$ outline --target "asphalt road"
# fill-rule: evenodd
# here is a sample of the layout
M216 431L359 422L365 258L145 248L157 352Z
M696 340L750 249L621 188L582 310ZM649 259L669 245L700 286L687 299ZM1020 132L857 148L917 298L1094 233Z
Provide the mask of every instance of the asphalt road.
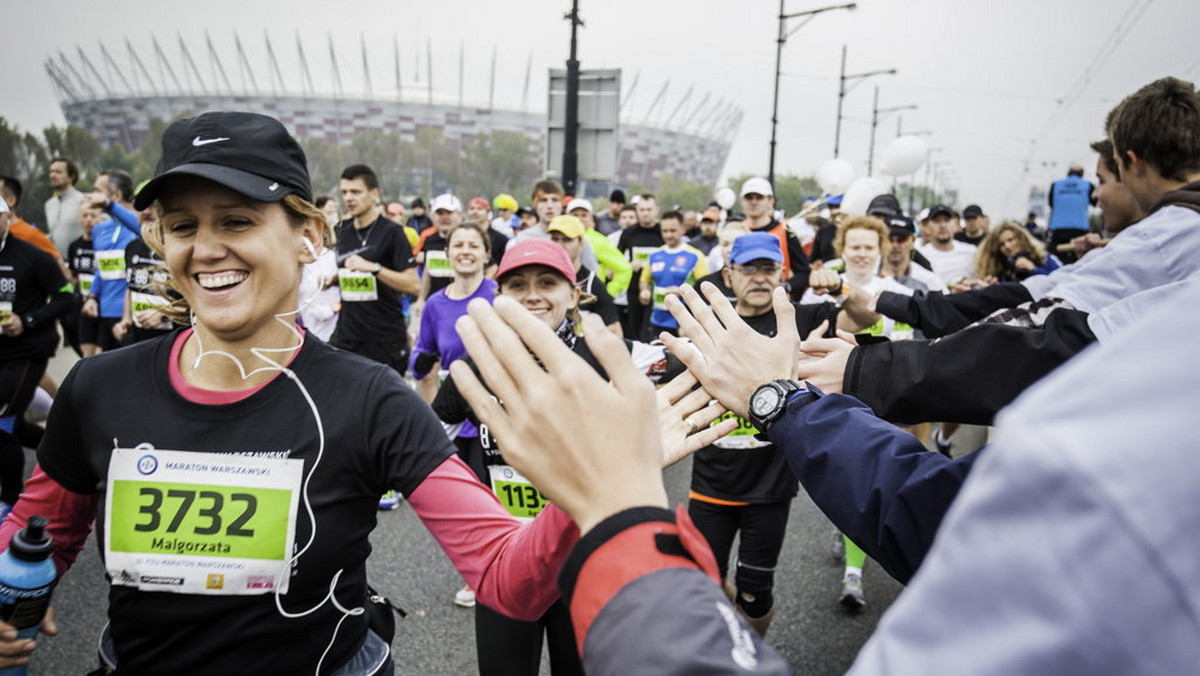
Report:
M828 555L832 526L803 493L794 501L776 583L779 609L766 641L790 663L796 673L814 676L844 673L901 587L868 560L864 581L868 607L854 614L837 603L843 566ZM399 623L393 647L399 674L455 675L476 673L472 611L453 606L452 598L462 581L406 503L396 511L379 514L379 524L372 537L374 552L369 561L371 582L410 613ZM107 587L93 537L84 553L56 590L54 603L59 617L60 636L42 638L29 673L50 675L83 674L96 666L95 642L105 621ZM684 462L666 472L667 489L674 503L684 500L690 474L690 461ZM963 446L981 442L980 429L960 431ZM50 369L59 381L70 363L57 358ZM33 463L33 451L27 451L29 469Z

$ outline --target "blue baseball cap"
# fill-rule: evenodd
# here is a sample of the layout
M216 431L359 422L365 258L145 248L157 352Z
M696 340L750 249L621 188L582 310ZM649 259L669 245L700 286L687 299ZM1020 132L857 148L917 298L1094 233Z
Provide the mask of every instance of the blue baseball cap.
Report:
M730 261L736 264L744 264L754 260L766 259L778 262L784 262L778 237L765 232L754 232L737 237L733 242Z

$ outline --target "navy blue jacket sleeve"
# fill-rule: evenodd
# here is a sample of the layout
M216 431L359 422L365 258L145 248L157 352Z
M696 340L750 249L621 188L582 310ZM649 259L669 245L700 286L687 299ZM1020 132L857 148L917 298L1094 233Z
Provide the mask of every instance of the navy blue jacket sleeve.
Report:
M781 451L813 501L834 524L897 580L905 584L920 566L949 507L982 450L954 460L927 450L913 435L875 416L868 407L852 397L832 393L805 404L804 397L791 404L788 411L770 428L768 437Z

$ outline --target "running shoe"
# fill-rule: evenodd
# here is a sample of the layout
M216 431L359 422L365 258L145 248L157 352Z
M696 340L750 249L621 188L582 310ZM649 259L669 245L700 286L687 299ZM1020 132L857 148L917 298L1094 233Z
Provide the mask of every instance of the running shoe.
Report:
M839 600L842 605L853 610L857 610L862 608L866 605L861 576L856 574L848 574L844 576L840 599Z
M379 510L386 511L396 510L399 506L401 499L396 491L392 490L387 492L380 498L378 506Z
M456 592L454 598L454 604L460 607L466 608L470 608L474 607L476 603L474 591L469 586L461 589Z
M832 534L832 538L829 551L831 558L838 562L843 562L845 557L845 544L843 535L839 530L835 529Z

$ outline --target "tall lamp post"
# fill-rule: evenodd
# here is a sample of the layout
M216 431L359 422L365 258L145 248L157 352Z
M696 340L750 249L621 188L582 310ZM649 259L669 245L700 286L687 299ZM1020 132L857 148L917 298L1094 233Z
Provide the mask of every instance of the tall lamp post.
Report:
M896 69L885 69L847 75L845 71L847 46L843 45L839 81L839 88L835 134L834 158L839 157L841 123L843 118L842 113L844 97L849 90L846 86L846 81L855 80L855 85L860 83L867 78L879 75L890 75L898 73Z
M573 0L572 10L563 18L571 22L570 54L567 63L567 85L563 152L562 175L563 188L569 196L576 194L578 167L577 139L578 135L578 108L580 71L577 56L577 28L583 25L578 12L578 0Z
M879 89L876 85L874 92L874 97L867 174L869 176L873 175L873 162L876 140L876 132L880 120L892 113L907 110L916 110L918 106L914 104L881 108L878 107Z
M778 20L777 50L774 85L774 97L772 118L768 180L774 186L775 159L776 153L776 130L778 119L779 90L780 86L782 49L788 38L819 14L835 10L845 9L852 10L856 8L856 3L851 3L826 7L789 14L785 13L785 0L780 0L780 6ZM788 31L786 27L787 19L806 17L803 22Z

